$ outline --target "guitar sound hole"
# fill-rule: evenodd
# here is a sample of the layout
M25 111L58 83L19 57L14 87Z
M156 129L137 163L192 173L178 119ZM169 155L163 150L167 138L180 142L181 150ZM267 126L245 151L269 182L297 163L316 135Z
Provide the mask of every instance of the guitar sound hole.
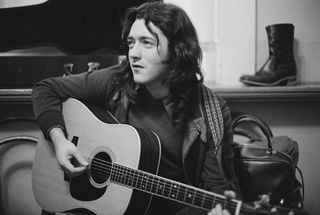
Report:
M91 176L94 182L98 184L102 184L106 182L109 178L112 165L112 162L110 156L105 152L100 152L96 154L92 160L90 170Z

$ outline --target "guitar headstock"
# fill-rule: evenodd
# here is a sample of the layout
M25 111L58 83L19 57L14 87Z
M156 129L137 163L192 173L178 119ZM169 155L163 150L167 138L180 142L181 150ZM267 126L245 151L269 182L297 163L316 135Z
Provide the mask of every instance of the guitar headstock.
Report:
M277 205L272 205L266 202L260 201L253 201L255 202L245 203L243 205L243 214L247 214L246 212L248 212L248 214L255 214L268 215L268 214L273 215L309 215L308 213L299 208L295 209L290 208Z

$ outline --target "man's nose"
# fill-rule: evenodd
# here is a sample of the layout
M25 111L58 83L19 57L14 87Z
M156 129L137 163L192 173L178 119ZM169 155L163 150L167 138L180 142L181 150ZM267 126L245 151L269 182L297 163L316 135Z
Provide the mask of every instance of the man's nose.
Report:
M141 56L141 47L137 41L130 50L129 48L129 57L134 58L140 58Z

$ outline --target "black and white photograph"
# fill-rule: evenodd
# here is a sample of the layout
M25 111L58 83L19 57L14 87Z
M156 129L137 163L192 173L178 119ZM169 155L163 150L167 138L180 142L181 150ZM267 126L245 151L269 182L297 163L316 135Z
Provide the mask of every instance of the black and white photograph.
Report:
M0 0L0 215L252 215L319 215L320 209L320 0L102 0Z

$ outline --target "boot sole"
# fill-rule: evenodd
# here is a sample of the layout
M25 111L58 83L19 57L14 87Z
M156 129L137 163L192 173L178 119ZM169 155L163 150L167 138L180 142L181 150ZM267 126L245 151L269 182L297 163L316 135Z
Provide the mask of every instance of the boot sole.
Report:
M277 82L269 83L258 82L247 80L241 80L241 82L248 85L257 86L293 86L297 85L296 76L290 76L283 78L276 81Z

